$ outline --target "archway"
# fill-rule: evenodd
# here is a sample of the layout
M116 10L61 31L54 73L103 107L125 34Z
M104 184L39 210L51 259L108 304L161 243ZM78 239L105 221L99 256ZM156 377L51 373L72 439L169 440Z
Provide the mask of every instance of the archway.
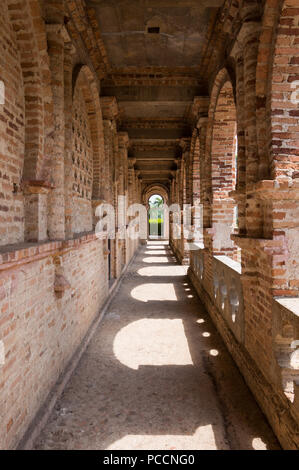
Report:
M163 232L161 232L160 238L169 239L169 213L168 209L169 201L169 191L167 187L162 184L158 183L154 183L147 186L143 189L142 197L142 201L143 205L147 207L148 213L148 221L149 221L150 214L149 212L150 206L149 202L152 197L154 201L156 196L163 200ZM150 224L148 223L148 237L150 236L150 232L149 227Z
M165 226L165 219L164 215L165 211L164 206L165 206L163 197L158 194L154 194L149 197L148 204L148 230L149 238L164 238Z
M226 70L225 69L219 73L215 83L209 113L209 117L208 148L210 152L210 189L210 219L213 229L213 251L214 255L226 255L236 260L240 261L240 251L231 239L231 235L238 226L238 215L237 206L232 198L230 193L235 190L237 177L237 167L238 149L236 108L232 83Z

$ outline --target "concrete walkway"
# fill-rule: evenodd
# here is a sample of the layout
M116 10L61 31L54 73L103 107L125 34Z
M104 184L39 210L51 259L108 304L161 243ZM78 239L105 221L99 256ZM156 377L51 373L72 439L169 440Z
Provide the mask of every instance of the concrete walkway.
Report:
M279 445L200 302L191 287L186 276L186 267L178 265L164 242L151 241L139 253L126 275L118 293L112 302L108 312L88 347L45 428L35 444L35 449L145 449L149 450L176 449L278 449Z

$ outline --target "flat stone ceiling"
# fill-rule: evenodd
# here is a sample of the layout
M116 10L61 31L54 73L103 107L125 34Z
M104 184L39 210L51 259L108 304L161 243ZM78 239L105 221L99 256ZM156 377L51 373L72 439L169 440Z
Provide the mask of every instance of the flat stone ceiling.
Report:
M213 11L222 2L218 0L97 0L93 0L88 2L95 7L102 37L105 44L109 59L112 67L136 66L186 66L191 67L200 63L202 46ZM160 34L148 34L148 27L160 27Z
M130 156L136 158L136 166L145 185L153 182L169 184L176 168L176 162L181 152L179 144L180 138L190 136L190 130L188 126L188 116L194 97L205 93L205 89L201 81L200 68L206 42L218 13L218 8L222 6L224 0L86 0L88 6L95 10L100 32L106 49L110 68L109 76L102 81L101 96L116 96L120 113L120 130L128 132L131 141ZM148 28L155 28L156 33L150 33Z

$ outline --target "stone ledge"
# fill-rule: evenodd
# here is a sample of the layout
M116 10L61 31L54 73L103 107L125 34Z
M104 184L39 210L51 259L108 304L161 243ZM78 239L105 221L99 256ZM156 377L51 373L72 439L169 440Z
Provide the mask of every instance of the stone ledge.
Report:
M265 180L249 185L246 192L248 194L254 195L264 200L290 200L299 200L299 179L291 181L287 180Z
M201 250L204 249L204 244L201 242L196 242L190 241L192 242L188 242L189 246L189 248L190 252L195 251Z
M225 321L220 315L209 295L200 285L193 271L189 267L188 276L200 299L203 303L211 317L225 344L236 363L246 382L266 416L281 444L284 449L289 450L297 450L299 447L298 424L291 411L289 403L283 392L279 393L275 390L270 382L266 379L244 347L235 338Z
M295 316L299 317L299 297L290 297L286 298L282 297L280 298L274 298L275 302L282 306L285 310L292 312Z
M231 238L236 244L242 248L244 247L255 248L268 248L272 249L281 248L283 244L282 240L275 239L257 238L242 236L234 234L233 235L232 233Z
M235 261L227 256L223 255L219 256L213 256L213 258L219 261L225 265L229 268L238 273L241 274L242 269L241 267L241 263Z
M263 200L299 200L299 179L295 179L291 181L287 180L264 180L254 183L249 184L246 189L240 190L234 190L228 193L230 197L237 201L242 201L240 200L245 199L248 195L256 197Z
M57 401L63 392L66 386L77 366L82 356L86 350L92 338L103 319L113 299L121 285L124 276L140 250L137 248L131 259L124 267L120 276L113 284L110 288L106 298L103 303L88 329L82 341L77 348L62 371L56 382L50 391L19 441L13 448L13 450L32 450L34 446L34 442L46 424L54 408Z
M63 241L53 241L37 243L23 243L19 245L13 245L5 246L0 248L0 272L8 269L12 269L18 266L36 261L57 253L57 252L64 253L69 250L75 249L81 246L82 244L91 242L97 240L95 233L87 233L79 236L79 237Z

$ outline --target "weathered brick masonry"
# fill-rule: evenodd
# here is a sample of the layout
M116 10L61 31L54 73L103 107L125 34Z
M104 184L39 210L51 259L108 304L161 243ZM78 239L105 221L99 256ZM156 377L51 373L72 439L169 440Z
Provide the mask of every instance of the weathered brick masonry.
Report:
M74 352L81 342L91 323L107 296L108 288L106 260L103 255L103 243L93 236L79 239L72 242L50 242L39 246L3 254L0 278L1 292L1 338L5 346L5 363L1 368L1 447L6 448L16 444L32 418L36 413Z
M118 197L124 195L126 208L135 203L147 205L151 195L160 194L167 204L191 205L192 226L185 232L183 213L170 214L165 234L170 237L170 246L181 263L190 263L189 276L249 386L285 449L299 449L299 366L298 361L299 319L299 107L299 0L219 0L211 15L200 57L187 66L182 57L179 65L169 63L166 53L162 64L151 55L150 43L158 51L158 35L150 35L146 23L145 32L130 31L131 36L142 33L142 39L133 46L128 38L123 43L118 31L110 37L94 4L88 0L2 0L0 10L0 79L5 85L5 101L0 106L0 338L6 359L0 366L0 448L16 447L106 301L112 284L119 278L137 250L140 239L129 239L127 230L134 213L119 218ZM102 203L113 204L116 230L115 240L97 239L94 230L101 217L95 210ZM147 58L137 56L141 41L148 45ZM127 64L118 57L127 50ZM202 230L194 231L200 219L203 223ZM192 235L196 250L189 249ZM174 235L180 228L182 237L175 239Z
M76 14L67 31L64 22L66 10L62 2L46 2L30 1L17 2L5 0L0 8L0 78L5 84L5 104L0 106L0 317L0 339L4 345L5 361L0 367L0 448L11 448L16 446L84 337L108 296L111 283L117 279L130 260L139 243L124 239L113 241L109 253L107 240L98 240L93 232L96 222L95 209L100 202L110 202L116 207L118 194L127 195L132 203L140 200L140 184L134 171L127 168L128 139L125 133L118 133L115 99L100 103L99 77L89 59L83 64L82 54L88 57L89 50L77 48L78 35L69 36L76 24ZM108 273L108 259L110 255L112 267L109 284ZM117 227L117 233L127 227ZM101 106L104 112L103 122Z
M222 59L222 68L210 85L210 106L205 119L199 116L193 140L201 138L200 155L201 201L203 205L203 243L191 255L190 278L219 329L239 367L284 447L294 449L299 447L298 408L298 301L298 236L299 232L298 209L298 130L299 3L295 0L284 1L249 2L233 2L220 29L231 35L232 43L226 61ZM244 317L240 317L239 288L229 279L227 267L219 272L215 258L218 254L241 260L239 279L244 303ZM218 232L216 224L220 221L227 225L227 231ZM233 206L237 204L237 225L233 220ZM235 125L238 146L236 153L233 142ZM228 250L230 237L233 243ZM221 237L222 247L218 246ZM240 327L243 333L239 338Z

